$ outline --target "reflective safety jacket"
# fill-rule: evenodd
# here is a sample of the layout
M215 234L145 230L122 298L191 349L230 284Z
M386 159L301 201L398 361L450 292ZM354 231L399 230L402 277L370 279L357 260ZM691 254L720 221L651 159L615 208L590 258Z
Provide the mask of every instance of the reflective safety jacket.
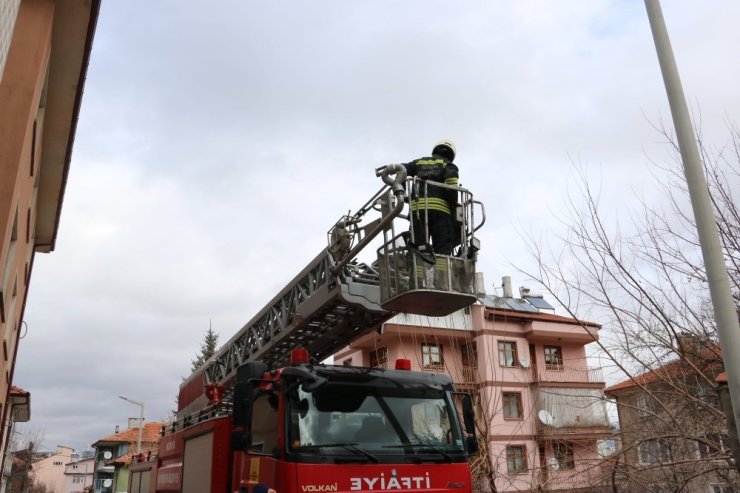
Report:
M428 180L456 186L458 185L458 169L455 164L439 156L424 157L405 164L408 176L414 176L424 180ZM446 189L430 184L426 185L422 183L411 194L411 211L429 209L451 214L457 199L457 191Z

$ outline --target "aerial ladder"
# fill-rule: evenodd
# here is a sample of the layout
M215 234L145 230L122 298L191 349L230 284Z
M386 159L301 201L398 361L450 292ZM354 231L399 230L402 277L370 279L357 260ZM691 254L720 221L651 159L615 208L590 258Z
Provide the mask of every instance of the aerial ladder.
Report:
M454 387L448 376L410 372L410 360L397 360L397 370L336 367L319 363L400 312L443 317L475 302L475 264L480 244L475 234L485 221L485 209L466 188L407 177L404 165L389 165L375 169L384 184L358 211L345 213L327 232L327 246L309 264L207 361L180 385L177 416L163 430L157 458L132 465L130 493L225 491L263 493L259 486L265 480L282 493L373 489L374 479L358 475L353 468L338 465L365 462L393 465L393 474L404 470L411 489L449 489L443 485L470 490L470 476L465 454L477 451L469 395L464 401L465 430L460 428L457 407L452 401ZM459 200L454 212L457 244L452 256L435 255L428 246L428 232L415 239L413 221L425 221L426 210L410 212L409 197L423 198L430 184L455 190ZM317 437L333 428L353 431L363 417L383 423L399 442L389 442L383 445ZM423 403L422 415L434 416L439 443L416 443L419 408ZM355 406L333 407L350 395L361 396ZM328 469L300 466L304 462L335 465ZM265 432L265 416L281 415ZM426 468L423 476L420 468L407 464L444 463ZM334 477L332 484L316 486L323 476ZM387 471L377 470L385 484ZM387 402L395 402L394 412ZM199 444L209 436L207 445Z
M475 266L480 243L475 234L485 223L485 208L467 188L436 183L434 186L456 190L460 199L455 211L455 225L459 242L453 255L446 258L446 271L441 283L433 283L434 267L439 264L433 254L419 252L415 245L428 242L428 238L413 238L413 221L421 220L425 210L404 214L409 195L424 195L429 184L425 181L407 177L404 165L396 164L376 168L376 175L383 180L384 186L356 211L343 215L328 232L328 246L322 251L198 370L182 383L179 398L179 417L206 407L208 398L203 392L204 387L218 388L223 398L229 390L238 367L248 361L262 361L272 368L288 364L292 348L305 348L314 362L323 361L359 337L380 327L383 323L400 312L432 316L444 316L476 302L474 286ZM370 263L357 261L357 257L378 237L382 237L375 259Z

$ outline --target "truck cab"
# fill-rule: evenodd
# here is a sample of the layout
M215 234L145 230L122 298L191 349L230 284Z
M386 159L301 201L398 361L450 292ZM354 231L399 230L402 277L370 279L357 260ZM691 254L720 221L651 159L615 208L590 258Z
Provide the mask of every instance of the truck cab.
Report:
M471 480L467 462L469 453L478 449L471 429L466 430L459 420L452 381L447 376L407 371L324 365L301 364L270 372L260 363L249 363L241 367L236 386L232 447L234 451L233 491L250 493L272 488L278 493L401 490L471 491ZM469 398L462 400L466 413L473 417Z

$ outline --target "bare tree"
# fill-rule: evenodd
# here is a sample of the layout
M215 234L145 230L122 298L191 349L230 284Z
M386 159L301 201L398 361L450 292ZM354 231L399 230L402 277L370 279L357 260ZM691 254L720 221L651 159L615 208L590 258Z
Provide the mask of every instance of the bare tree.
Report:
M12 430L9 446L9 454L12 461L11 470L6 489L7 493L46 493L46 486L35 481L33 471L33 463L37 457L38 451L43 448L44 436L44 431L27 429L22 432Z
M694 484L714 479L723 484L737 485L737 476L730 452L721 443L727 431L726 417L716 393L716 378L723 370L722 355L709 302L707 281L678 152L669 165L653 163L656 174L660 174L666 206L660 209L644 200L638 200L629 225L609 223L609 211L605 211L583 168L577 170L578 197L570 196L562 234L557 242L534 241L531 234L527 242L539 268L533 272L522 272L541 284L571 315L587 313L608 328L598 342L601 354L615 371L632 382L618 400L622 431L620 456L611 458L614 476L628 482L635 491L657 487L670 491L691 491ZM740 305L740 208L740 132L732 126L729 145L713 150L699 143L736 304ZM677 149L667 132L658 128L669 144Z

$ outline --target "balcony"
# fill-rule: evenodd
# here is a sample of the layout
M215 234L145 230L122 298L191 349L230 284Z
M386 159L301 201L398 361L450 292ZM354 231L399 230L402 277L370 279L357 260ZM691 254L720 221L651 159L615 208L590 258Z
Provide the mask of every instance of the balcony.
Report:
M600 438L608 436L612 433L607 413L603 391L597 388L558 387L550 386L544 389L535 389L535 403L537 430L538 439L559 439L578 440Z
M560 470L550 467L539 467L536 472L535 479L540 490L537 491L568 491L576 489L584 489L588 488L597 491L599 486L605 485L609 477L606 471L599 465L595 465L581 470L573 469L568 469Z
M544 368L535 366L532 367L532 381L536 383L579 383L604 384L602 369L599 367L576 367L560 365L545 365Z
M479 386L479 377L478 368L473 366L463 366L458 374L454 376L456 388L460 391L472 392L475 393Z

